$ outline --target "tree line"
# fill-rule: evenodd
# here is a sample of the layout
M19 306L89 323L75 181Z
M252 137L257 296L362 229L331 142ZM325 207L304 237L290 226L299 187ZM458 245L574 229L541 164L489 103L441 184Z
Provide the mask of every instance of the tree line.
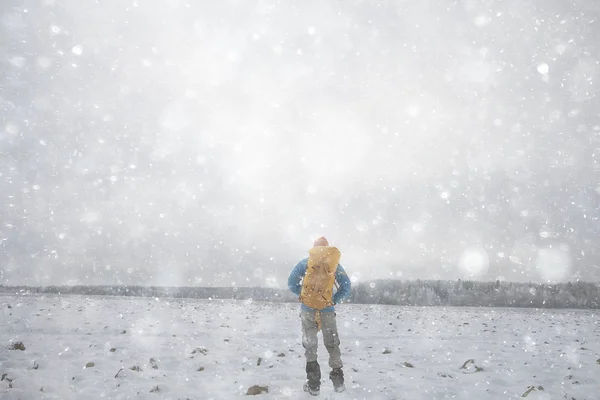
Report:
M484 282L464 280L449 281L435 280L418 280L410 281L388 280L377 280L354 285L347 303L410 306L517 307L542 308L600 308L600 284L591 282L571 282L555 284L521 283L497 281L493 282ZM297 297L287 290L258 287L170 287L148 286L118 286L114 285L94 286L79 285L69 286L0 286L0 292L19 294L68 294L87 295L188 298L209 299L228 299L279 302L297 302Z

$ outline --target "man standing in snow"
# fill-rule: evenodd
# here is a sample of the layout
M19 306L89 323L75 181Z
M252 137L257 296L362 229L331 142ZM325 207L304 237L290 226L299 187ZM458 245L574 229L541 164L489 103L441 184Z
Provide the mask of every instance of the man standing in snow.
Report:
M307 380L303 389L313 395L318 395L320 391L321 375L320 367L317 361L318 331L322 330L323 340L329 355L329 365L332 369L329 376L337 393L345 390L339 338L336 321L335 305L350 295L351 287L350 280L339 262L340 254L339 250L329 244L325 238L321 237L314 242L314 246L309 252L309 257L302 260L298 263L291 273L288 280L288 286L292 292L299 296L301 302L302 342L305 349ZM333 287L336 283L337 291L333 295Z

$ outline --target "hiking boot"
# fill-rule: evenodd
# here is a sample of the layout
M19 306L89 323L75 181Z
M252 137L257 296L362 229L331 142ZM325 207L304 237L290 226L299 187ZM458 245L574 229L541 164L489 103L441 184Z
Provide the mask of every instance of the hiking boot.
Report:
M317 361L309 362L306 365L307 380L304 386L304 391L308 392L314 396L318 395L320 391L321 375L320 367Z
M342 368L335 368L330 372L329 376L333 384L335 392L341 392L345 391L344 376Z
M313 396L318 396L320 393L320 389L311 389L308 383L309 382L305 382L303 386L304 393L305 391Z

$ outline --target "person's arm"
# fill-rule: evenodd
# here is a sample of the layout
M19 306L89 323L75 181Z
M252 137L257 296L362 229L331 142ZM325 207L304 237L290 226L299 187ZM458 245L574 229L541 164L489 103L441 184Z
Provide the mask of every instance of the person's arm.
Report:
M288 279L288 286L291 291L295 294L299 296L301 292L302 287L300 283L304 276L306 272L307 265L306 260L301 260L295 267L292 271Z
M351 282L344 269L339 263L336 272L336 276L335 278L339 286L339 287L333 298L333 303L337 304L349 296L351 292Z

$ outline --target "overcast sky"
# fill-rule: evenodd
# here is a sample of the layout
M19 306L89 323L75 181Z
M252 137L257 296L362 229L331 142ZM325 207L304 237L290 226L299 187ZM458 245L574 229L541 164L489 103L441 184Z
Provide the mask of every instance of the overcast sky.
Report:
M600 120L598 100L600 17L598 2L582 1L259 1L110 0L99 2L76 0L3 1L0 10L0 280L4 284L108 284L285 286L288 274L318 236L324 235L343 252L341 261L355 282L382 278L541 281L600 280L600 254L596 247L599 232Z

